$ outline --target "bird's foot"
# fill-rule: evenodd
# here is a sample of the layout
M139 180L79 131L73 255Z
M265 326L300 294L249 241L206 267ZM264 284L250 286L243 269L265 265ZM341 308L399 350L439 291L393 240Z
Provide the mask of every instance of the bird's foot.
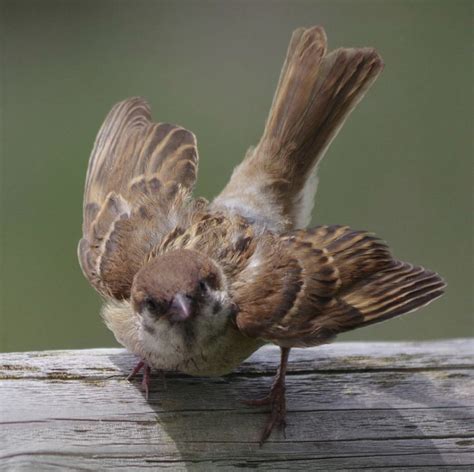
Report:
M130 380L143 369L142 386L145 393L145 399L148 400L149 396L150 375L151 371L151 367L144 361L140 360L136 365L132 371L127 378L127 380Z
M274 383L269 394L263 398L251 400L242 400L243 403L250 406L258 406L271 405L271 413L260 437L260 446L267 440L274 428L277 427L283 430L283 434L285 434L286 420L286 406L285 385L284 378L282 381L278 381Z
M290 348L282 348L281 353L281 359L280 366L268 396L259 399L249 400L242 400L242 403L251 406L260 406L271 405L271 411L270 416L262 432L260 439L260 447L266 441L275 427L282 429L285 438L286 416L286 399L285 392L286 392L285 381L286 369Z

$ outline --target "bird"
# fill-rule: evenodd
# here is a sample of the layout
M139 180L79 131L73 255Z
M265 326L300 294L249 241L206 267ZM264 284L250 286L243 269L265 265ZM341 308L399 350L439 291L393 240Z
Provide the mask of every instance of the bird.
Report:
M423 307L442 295L447 284L436 272L396 259L387 244L373 233L340 225L319 225L309 228L318 180L318 166L336 134L384 68L383 60L374 48L341 48L328 52L326 34L322 26L297 29L293 32L261 140L249 150L220 194L212 201L192 196L198 169L198 153L195 135L181 126L153 121L147 100L136 96L117 103L108 114L97 135L89 161L84 192L82 237L78 246L79 263L86 278L104 300L101 316L118 341L140 359L131 376L143 370L143 385L147 398L150 370L175 371L194 376L221 376L230 372L266 343L279 346L281 355L279 367L267 397L245 401L249 405L268 405L270 412L259 441L263 445L274 428L286 427L285 376L291 349L323 345L334 340L338 334L396 317Z

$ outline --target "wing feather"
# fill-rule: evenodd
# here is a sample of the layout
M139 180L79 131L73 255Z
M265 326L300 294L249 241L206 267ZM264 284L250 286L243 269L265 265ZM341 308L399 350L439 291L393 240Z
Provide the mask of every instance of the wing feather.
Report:
M261 258L262 263L253 267L252 285L259 287L274 287L267 296L266 303L258 303L257 308L252 301L260 294L252 293L242 281L250 279L250 274L245 274L241 283L236 285L238 302L240 310L236 320L238 328L248 336L259 337L285 347L301 347L326 343L339 333L388 319L417 309L429 303L442 295L446 284L437 273L393 259L387 245L373 234L363 231L355 231L345 226L319 226L308 231L299 230L290 233L271 243L272 251L267 252L266 259Z
M103 295L118 298L128 297L133 277L152 249L160 242L162 238L180 224L185 225L193 206L190 196L197 177L198 159L196 139L193 133L176 125L152 122L150 107L142 98L132 98L114 105L100 129L91 154L86 179L83 212L83 235L78 248L79 259L84 273L94 287Z

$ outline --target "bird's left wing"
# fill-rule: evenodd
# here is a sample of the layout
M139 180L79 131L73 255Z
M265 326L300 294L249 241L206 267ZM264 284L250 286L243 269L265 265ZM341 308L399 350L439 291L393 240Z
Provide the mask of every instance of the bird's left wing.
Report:
M196 140L194 134L178 126L165 123L152 123L149 105L142 98L131 98L115 105L106 118L99 132L90 158L85 187L83 213L83 236L79 243L78 252L80 264L85 275L100 294L119 299L128 298L133 278L152 250L168 232L184 227L197 205L202 205L202 201L191 201L190 196L197 176L198 158Z
M370 233L363 231L355 231L345 226L320 226L308 231L298 230L279 238L271 235L259 245L233 285L233 296L239 308L236 320L237 327L246 335L267 340L283 347L302 347L325 343L339 333L388 319L414 310L441 296L446 283L435 273L394 259L385 243Z

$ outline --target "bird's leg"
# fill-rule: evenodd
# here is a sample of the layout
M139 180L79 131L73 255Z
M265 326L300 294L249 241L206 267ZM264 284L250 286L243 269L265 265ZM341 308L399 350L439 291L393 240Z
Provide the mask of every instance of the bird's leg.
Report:
M266 397L260 399L250 400L244 400L243 402L248 405L253 406L271 405L271 411L269 419L262 433L260 440L260 446L267 440L275 426L283 428L283 432L286 425L286 408L285 385L285 378L290 348L281 348L281 359L280 364L269 393Z
M135 375L139 373L142 368L144 367L145 363L143 360L140 360L135 366L131 373L127 376L127 380L131 380Z
M127 380L130 380L143 369L142 386L145 392L145 397L147 401L149 396L149 389L151 368L144 360L140 360L136 365L132 371L127 378Z
M145 363L144 370L142 380L142 388L144 389L145 393L145 399L148 400L149 396L149 391L150 379L151 369L149 365Z

